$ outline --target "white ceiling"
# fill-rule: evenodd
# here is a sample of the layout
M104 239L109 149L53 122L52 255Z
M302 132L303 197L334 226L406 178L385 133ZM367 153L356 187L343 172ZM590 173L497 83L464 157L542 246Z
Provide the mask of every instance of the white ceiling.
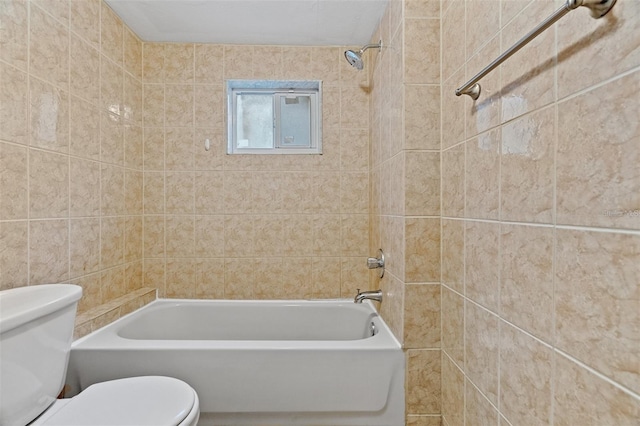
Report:
M388 0L104 0L143 41L168 42L191 42L225 44L302 45L363 45L368 43L384 12Z

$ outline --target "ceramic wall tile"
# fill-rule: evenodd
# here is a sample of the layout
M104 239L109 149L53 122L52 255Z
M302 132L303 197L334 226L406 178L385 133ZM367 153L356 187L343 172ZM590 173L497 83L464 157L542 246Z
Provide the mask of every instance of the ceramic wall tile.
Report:
M403 187L405 192L404 198L405 202L404 211L407 216L436 216L440 214L440 155L436 152L412 151L405 154L405 179Z
M69 80L69 28L56 20L37 6L33 5L30 9L29 24L30 33L29 38L29 70L30 74L44 80L57 87L68 90Z
M35 220L29 221L29 285L57 282L61 282L69 278L69 220L57 219L55 220Z
M440 327L440 319L441 315L440 302L440 286L436 284L406 284L405 293L406 300L404 306L404 348L435 348L440 347L441 334Z
M25 0L7 0L3 5L3 31L0 37L0 44L2 47L0 50L0 59L23 71L27 71L28 45L28 39L29 35L28 30L28 2Z
M502 88L502 123L547 105L556 99L554 80L554 69L556 50L554 33L547 31L538 36L519 52L519 61L507 61L501 66ZM540 22L550 15L555 9L555 4L549 1L531 2L517 17L504 27L501 33L503 46L511 46L532 29L531 22Z
M404 119L405 149L440 150L440 85L405 85L404 92Z
M632 69L640 64L640 53L637 48L640 38L634 30L640 16L640 5L636 2L623 1L617 3L604 18L595 20L587 13L581 13L570 19L561 20L558 24L558 98L563 98L582 89L595 85L625 71ZM582 78L575 78L575 71L587 68L591 71Z
M606 424L612 424L628 426L634 425L640 415L640 402L633 396L561 355L556 352L555 356L556 370L556 378L554 386L554 421L555 425L568 426L578 423L587 425Z
M68 153L69 147L69 96L68 91L61 90L50 84L34 78L30 78L30 144L31 146L63 153Z
M638 123L640 108L635 100L640 90L640 74L636 72L562 103L558 106L558 140L556 173L557 187L557 223L609 227L615 228L640 229L639 209L640 201L640 176L637 165L640 160L638 145L640 138L640 127ZM588 122L578 121L575 116L593 115Z
M406 218L404 221L404 279L405 283L426 282L438 282L440 278L440 263L441 241L440 220L436 218Z
M99 108L80 98L71 95L70 99L69 116L70 114L69 132L69 154L97 161L100 161L100 122L101 112Z
M26 147L0 142L0 220L10 220L23 219L28 217L29 202L28 195L28 177L29 173L28 162L28 151Z
M459 368L464 369L464 300L462 296L454 292L445 286L442 286L441 310L442 324L442 348L447 357L451 359Z
M70 262L69 267L70 277L74 278L93 273L98 271L100 267L100 218L86 218L84 219L71 219L69 231L70 247Z
M99 105L100 71L100 54L96 49L84 40L72 34L70 38L70 94L83 98L94 105Z
M29 106L28 75L0 61L0 80L2 84L0 87L0 115L3 125L0 129L0 137L3 141L7 141L27 145L29 142L29 120L28 116Z
M552 365L553 351L551 347L545 345L521 332L514 327L502 322L500 330L500 405L501 413L513 424L527 423L542 425L551 425L552 408L551 393L552 383Z
M552 228L532 227L503 224L501 231L501 263L500 310L502 317L533 334L549 342L553 341L553 248L554 232Z
M408 350L406 353L406 367L407 371L406 390L406 410L407 414L439 414L441 405L441 352L438 350Z
M498 219L499 214L500 164L500 130L493 130L482 134L466 143L465 186L465 208L467 217L483 219Z
M404 83L439 83L440 75L440 19L420 19L406 18L404 21L405 43L404 78Z
M640 392L640 373L636 367L639 355L640 330L636 326L640 320L638 305L640 266L637 261L640 251L640 236L636 234L620 234L591 231L557 230L555 293L556 339L558 347L635 392Z
M171 84L186 84L194 82L194 55L195 49L193 44L173 43L167 43L164 48L164 82Z
M29 161L29 218L44 218L67 217L69 213L69 161L68 157L62 155L35 150L31 150Z
M465 424L471 426L497 426L499 423L500 416L497 410L489 401L478 389L473 383L468 380L467 379L465 389Z
M0 221L0 272L0 289L3 290L15 287L28 285L29 279L28 261L29 257L29 225L27 220L22 221Z
M456 425L460 426L464 425L465 390L465 378L462 372L452 361L448 356L444 355L442 357L442 412L443 420L447 425L452 426Z
M124 25L113 10L104 2L102 2L101 12L100 16L101 20L101 25L100 29L101 35L101 52L118 65L122 65L124 57L124 46L123 42L124 38Z
M549 223L553 222L554 186L555 135L555 108L548 108L516 120L502 127L501 166L500 188L501 192L501 220L507 220Z
M197 44L194 46L195 62L195 84L209 84L222 83L223 79L223 69L224 51L223 46L212 44Z
M499 359L499 318L494 314L471 302L465 301L465 372L467 376L493 404L497 404L499 381L498 377Z
M483 222L466 222L465 237L465 295L472 300L495 312L499 310L499 272L500 252L499 241L500 237L498 224Z
M101 189L100 176L100 164L97 162L71 157L69 161L69 214L71 217L96 216L100 216Z

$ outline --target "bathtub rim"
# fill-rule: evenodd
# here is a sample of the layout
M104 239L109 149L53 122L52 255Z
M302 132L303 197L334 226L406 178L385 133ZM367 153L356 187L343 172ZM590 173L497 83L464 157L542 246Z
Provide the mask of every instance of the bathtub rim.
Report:
M186 299L158 298L153 301L84 336L73 341L72 348L77 350L88 349L135 349L152 350L177 348L188 349L267 349L296 349L333 350L339 348L354 350L365 350L402 349L402 346L376 308L372 301L366 300L359 304L355 304L352 299L339 298L335 299L270 299L266 300L248 299L241 300L233 299ZM145 311L167 306L176 306L185 304L202 304L245 305L259 304L278 305L344 305L348 308L353 308L361 310L366 308L372 315L371 319L379 331L376 335L362 339L350 340L191 340L187 339L173 340L133 339L120 336L117 332ZM168 342L177 342L172 344Z

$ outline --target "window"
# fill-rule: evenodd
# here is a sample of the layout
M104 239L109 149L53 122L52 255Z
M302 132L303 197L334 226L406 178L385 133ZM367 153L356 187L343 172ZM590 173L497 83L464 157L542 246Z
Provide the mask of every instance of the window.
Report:
M321 81L279 81L257 80L227 80L228 112L228 154L321 154Z

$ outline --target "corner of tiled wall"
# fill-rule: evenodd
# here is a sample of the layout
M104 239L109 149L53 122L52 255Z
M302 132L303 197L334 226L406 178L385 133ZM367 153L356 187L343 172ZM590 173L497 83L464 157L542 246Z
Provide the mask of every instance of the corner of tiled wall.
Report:
M385 47L372 65L374 86L372 95L371 176L372 186L371 209L375 225L372 229L372 237L385 251L388 262L387 273L380 283L386 297L381 307L381 313L403 345L406 356L406 404L407 424L418 425L440 424L441 351L440 268L441 211L440 202L440 1L391 1L374 39L381 38Z

